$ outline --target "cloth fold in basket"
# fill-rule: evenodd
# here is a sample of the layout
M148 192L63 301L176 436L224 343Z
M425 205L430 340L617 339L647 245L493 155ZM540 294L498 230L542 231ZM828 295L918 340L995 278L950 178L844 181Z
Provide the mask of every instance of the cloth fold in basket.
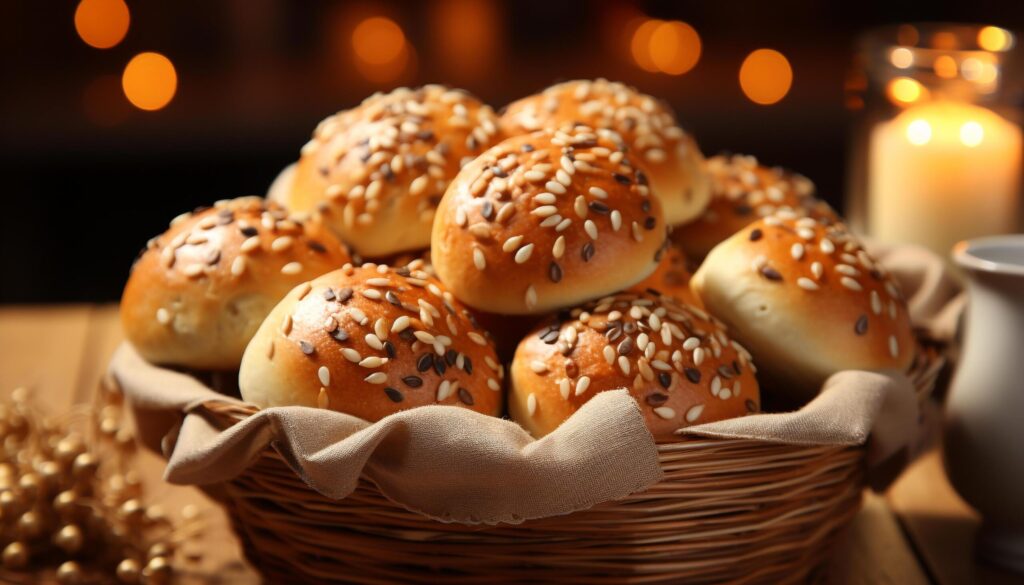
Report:
M109 369L132 405L141 441L154 448L161 448L169 460L165 475L169 482L201 485L227 481L241 473L265 447L272 446L310 487L331 498L342 498L354 491L361 475L371 479L386 496L412 510L442 521L495 524L561 515L641 491L662 478L657 449L635 401L622 389L598 394L553 433L536 441L515 423L451 406L429 406L400 412L372 424L349 415L301 406L264 409L225 429L213 412L226 407L244 407L244 403L213 391L189 375L150 365L127 343L117 350ZM685 435L749 439L803 445L861 445L868 441L868 465L882 462L909 446L917 433L918 405L911 383L904 375L849 371L832 375L817 398L797 412L754 415L688 427ZM905 283L920 326L935 317L949 319L948 304L957 291L944 274L943 262L926 252L904 249L892 269ZM884 264L888 253L878 253Z

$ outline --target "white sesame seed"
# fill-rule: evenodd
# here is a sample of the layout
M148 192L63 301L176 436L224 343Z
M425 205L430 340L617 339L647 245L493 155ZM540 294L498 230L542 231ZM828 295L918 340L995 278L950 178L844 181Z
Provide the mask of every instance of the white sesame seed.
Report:
M361 309L352 306L349 310L350 315L352 316L355 321L361 325L368 323L368 318L365 314Z
M371 384L384 384L387 380L387 375L383 372L374 372L364 378L364 381Z
M547 175L546 174L536 170L529 170L524 173L523 176L524 179L531 182L536 182L546 180Z
M430 344L432 345L435 341L435 336L425 331L414 331L413 335L420 341L426 344Z
M876 290L870 290L870 299L872 311L875 315L880 315L883 309L881 301L880 296Z
M814 238L815 234L813 229L808 228L797 228L796 232L798 236L806 240L810 240Z
M598 239L598 232L596 224L591 220L585 220L584 226L586 233L594 240Z
M692 407L688 410L685 416L687 422L692 423L696 421L701 415L705 407L704 403Z
M626 356L619 356L617 362L620 369L624 375L629 375L631 369L630 364Z
M486 259L482 250L478 247L473 247L473 261L475 266L478 270L483 271L486 267Z
M656 369L663 371L671 371L672 367L666 362L662 360L656 359L651 361L651 365Z
M537 293L533 285L530 285L527 289L525 296L525 303L528 308L532 308L536 305L538 301L537 297Z
M379 290L375 289L367 289L362 291L361 290L361 295L368 298L375 300L380 300L383 296Z
M797 282L798 286L806 290L813 291L819 290L820 286L812 280L808 278L804 277L798 277Z
M811 264L811 271L816 279L820 280L823 275L823 270L824 270L823 266L820 262L816 261Z
M652 313L648 319L648 323L653 331L660 331L662 323L660 319L656 313Z
M721 391L722 384L720 376L715 376L712 381L710 386L710 390L713 395L717 397Z
M792 257L796 260L801 260L804 255L804 246L799 243L794 243L791 247L790 252Z
M515 254L514 259L517 264L522 264L528 261L531 255L535 245L531 243L519 248Z
M621 227L622 222L622 218L621 213L617 210L612 210L610 216L611 225L614 231L618 231Z
M325 388L321 387L318 395L317 402L318 408L323 409L329 408L329 397Z
M603 354L608 364L610 365L614 363L616 357L616 353L613 347L609 345L605 345L603 349Z
M848 276L843 276L840 280L841 283L845 288L856 291L860 291L864 289L858 281Z
M682 346L684 350L688 351L692 351L700 346L700 339L696 337L689 337L684 341Z
M318 370L318 378L322 386L326 387L330 385L331 377L329 369L325 366L321 366Z
M508 238L503 244L502 249L506 252L510 252L518 248L524 237L523 235L517 235Z
M543 192L533 197L533 200L537 203L543 205L548 205L556 203L556 196L549 192Z
M364 338L365 342L372 348L378 350L383 350L383 344L380 338L374 333L365 334Z
M351 348L343 348L341 351L343 357L349 361L355 363L359 363L362 359L362 358L358 351Z
M272 241L271 248L273 251L278 252L283 251L287 249L291 246L293 242L293 238L289 236L281 236L276 238Z
M890 353L893 358L897 358L899 354L899 347L898 342L895 335L890 335L888 342L889 344L889 349Z
M556 172L556 180L567 187L571 184L572 180L570 174L561 169Z
M370 368L377 368L386 363L386 360L376 356L369 356L360 361L359 364L361 367Z
M471 331L466 334L473 342L479 345L483 346L487 344L486 338L482 335L476 332Z
M585 197L579 194L574 201L574 210L578 217L582 218L586 218L588 213L588 207Z
M640 227L639 222L633 221L631 227L634 240L638 242L643 242L643 234Z
M561 195L566 193L566 187L560 183L556 181L549 181L545 184L545 188L549 191L553 193Z
M487 378L487 384L489 389L496 392L500 390L500 383L496 379L492 378Z
M391 285L391 281L387 278L375 277L373 278L366 279L366 284L373 286L380 286L387 287Z
M608 199L608 193L603 189L599 187L590 187L589 192L594 197L601 199Z
M705 358L705 352L703 348L698 348L693 351L693 361L695 366L700 366L703 362Z
M548 372L548 368L546 364L539 360L534 360L530 362L530 367L533 372L539 374L543 374Z
M554 258L558 259L562 257L565 251L566 241L564 236L560 235L556 240L552 248L552 253Z
M203 272L203 266L200 264L192 264L183 268L183 272L187 277L194 278L200 276Z
M842 274L853 277L859 276L861 274L859 270L854 267L847 264L837 264L835 267L836 271Z
M252 236L243 241L239 248L240 252L246 253L250 252L258 248L260 244L260 240L258 236Z
M160 324L165 325L169 324L172 320L172 316L171 312L166 309L161 307L156 312L156 319Z
M302 271L303 267L301 263L292 261L286 264L281 268L281 274L292 275L297 274Z
M660 417L667 420L672 419L676 416L675 412L671 407L662 406L653 409L656 414Z
M282 334L287 336L290 332L292 328L293 321L291 315L286 315L282 321L281 330Z
M561 378L558 383L559 388L559 392L563 399L568 399L570 394L571 386L570 381L566 378Z
M536 397L534 393L530 393L527 398L527 407L528 413L531 417L535 415L537 410L537 401Z
M592 379L588 376L581 376L576 383L574 394L575 396L579 396L585 393L589 388Z
M888 311L890 319L896 319L897 313L897 306L894 300L890 300L888 306Z
M427 188L429 181L429 177L426 175L421 175L417 177L410 183L409 192L412 196L417 196L423 193Z
M543 205L531 211L531 215L542 217L548 217L557 213L557 207L553 205Z
M726 388L722 388L718 396L721 400L726 400L732 397L732 390L727 387Z

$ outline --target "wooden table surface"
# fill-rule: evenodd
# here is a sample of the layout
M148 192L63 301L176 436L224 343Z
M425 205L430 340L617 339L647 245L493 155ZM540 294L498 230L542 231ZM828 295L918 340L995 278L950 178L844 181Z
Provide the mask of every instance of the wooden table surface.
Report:
M959 499L946 480L937 449L917 460L885 494L866 493L863 507L844 536L830 571L832 582L851 585L922 585L930 583L945 585L1024 583L1024 575L1016 576L975 562L972 542L979 522L976 515ZM88 401L104 373L107 361L121 339L116 307L107 305L63 305L40 307L12 306L0 307L0 399L20 385L31 389L34 404L50 414L60 414L76 404ZM168 485L162 481L163 461L153 453L140 452L139 465L149 502L158 502L172 513L190 504L198 507L206 523L201 539L203 560L188 571L183 583L258 583L258 577L245 563L223 513L195 488Z

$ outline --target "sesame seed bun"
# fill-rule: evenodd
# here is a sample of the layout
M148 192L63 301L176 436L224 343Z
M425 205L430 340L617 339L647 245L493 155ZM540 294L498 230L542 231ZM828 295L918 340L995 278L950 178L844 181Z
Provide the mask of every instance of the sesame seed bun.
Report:
M126 337L149 362L207 370L232 370L238 367L244 349L261 322L280 299L298 283L343 265L351 259L343 245L318 222L290 218L283 209L254 196L219 202L214 207L177 217L166 232L152 239L134 265L121 300L121 318Z
M693 258L702 259L718 244L759 218L770 215L779 210L788 209L798 214L838 221L839 217L828 204L814 197L814 184L805 177L778 167L771 168L760 165L752 155L718 155L707 160L706 168L710 177L712 198L708 206L696 220L673 231L671 237L674 243L684 249Z
M646 291L659 295L664 294L684 303L700 307L702 305L699 299L690 288L689 283L695 268L681 249L667 245L655 270L652 274L630 289L636 291Z
M290 182L290 188L274 189L273 198L295 212L321 213L326 224L363 256L375 258L428 247L435 209L448 184L466 161L476 156L497 141L497 119L491 108L466 92L437 85L430 85L417 89L399 88L387 94L374 94L357 107L329 117L319 124L311 140L304 147L293 176L281 178Z
M831 223L782 211L754 222L713 249L690 282L707 309L728 325L731 333L751 351L764 375L763 382L784 397L802 402L814 396L828 376L842 370L907 371L916 348L906 304L895 282L842 223Z
M239 378L242 398L260 407L300 405L341 411L372 422L401 410L432 404L460 406L490 415L500 415L503 400L502 385L503 371L487 333L477 325L472 314L435 280L421 271L370 264L355 268L349 265L297 286L276 306L258 330L243 357Z
M547 322L521 341L510 368L509 412L513 419L538 438L551 432L598 392L626 387L635 398L655 440L664 441L675 439L677 430L688 426L743 415L760 410L758 383L748 353L729 338L723 326L700 309L646 292L625 292L600 299Z
M686 223L699 215L707 204L710 197L708 182L703 166L703 157L693 137L680 128L670 108L662 102L621 83L599 79L571 81L552 86L539 93L514 102L507 107L501 118L501 128L508 136L531 132L544 128L556 128L568 123L582 123L597 129L610 129L622 136L636 162L648 173L652 191L661 201L666 220L671 225Z
M646 177L623 153L624 146L614 132L567 126L561 130L539 132L507 139L465 166L450 186L439 207L433 230L431 255L438 276L460 300L480 310L503 314L540 314L572 305L629 287L653 272L667 233L659 201L650 196Z

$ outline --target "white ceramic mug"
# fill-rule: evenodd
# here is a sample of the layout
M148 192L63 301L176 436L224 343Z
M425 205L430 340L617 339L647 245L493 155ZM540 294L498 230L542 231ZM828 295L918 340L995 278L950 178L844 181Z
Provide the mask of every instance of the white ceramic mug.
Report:
M989 561L1024 574L1024 234L980 238L956 244L953 253L954 261L963 269L968 285L969 298L961 359L953 380L946 407L944 450L946 469L953 487L983 516L977 552Z

